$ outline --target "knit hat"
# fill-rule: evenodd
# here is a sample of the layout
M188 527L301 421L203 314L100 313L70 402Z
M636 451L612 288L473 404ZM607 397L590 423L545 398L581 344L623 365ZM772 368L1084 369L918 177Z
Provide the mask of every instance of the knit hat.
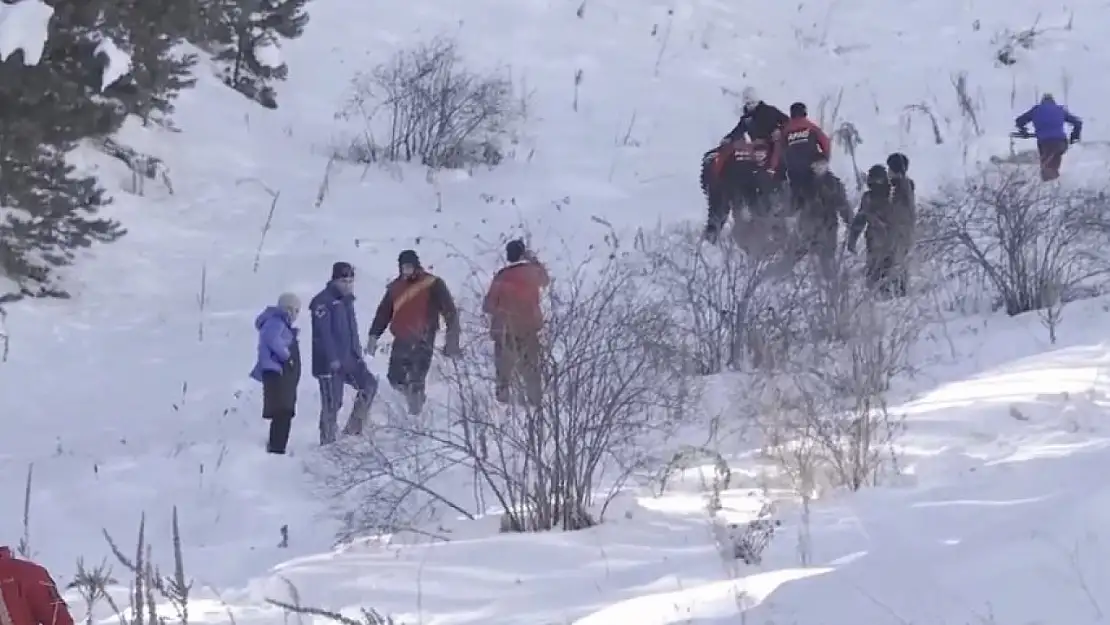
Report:
M801 102L793 102L789 109L789 116L794 119L807 117L808 113L807 106Z
M416 252L410 249L401 251L398 257L398 266L409 265L419 268L421 265L420 260Z
M277 306L283 310L294 312L299 312L301 308L301 299L294 293L287 292L280 295L277 302Z
M745 108L754 107L762 100L758 92L754 87L748 86L743 89L741 99Z
M353 267L350 263L342 261L334 263L332 267L331 280L335 280L353 278L355 277L355 272Z
M523 260L527 249L526 245L521 239L514 239L516 240L509 241L506 246L506 257L508 262L515 263Z

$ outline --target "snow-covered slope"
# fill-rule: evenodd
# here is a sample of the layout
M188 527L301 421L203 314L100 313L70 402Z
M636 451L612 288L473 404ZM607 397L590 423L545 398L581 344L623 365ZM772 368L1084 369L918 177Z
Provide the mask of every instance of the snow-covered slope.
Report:
M1102 173L1105 148L1098 125L1110 49L1102 42L1110 8L1092 0L1059 6L1024 0L1002 4L966 0L821 2L781 5L695 0L628 4L610 0L481 0L379 4L314 0L308 32L284 48L292 78L279 90L280 110L255 108L207 76L179 102L179 135L128 127L121 139L166 160L175 194L148 181L144 198L118 191L115 212L132 231L122 242L94 251L73 276L74 300L23 302L8 309L9 359L0 366L0 497L9 513L0 518L0 542L18 541L24 470L34 463L31 549L65 580L76 558L107 555L101 527L126 545L144 512L156 547L166 544L171 506L179 506L189 572L231 604L239 622L278 623L283 617L262 599L286 596L281 576L297 582L307 602L336 608L372 605L420 623L621 623L734 622L741 607L768 621L808 623L934 621L966 622L993 611L999 623L1034 620L1034 607L1070 623L1095 622L1099 572L1067 556L1078 545L1096 561L1100 514L1097 477L1110 461L1098 448L1105 362L1100 303L1081 304L1067 315L1061 341L1073 350L1047 353L1036 321L987 319L952 322L957 351L915 383L930 394L917 401L907 445L917 451L917 486L837 500L822 508L814 527L818 569L797 573L788 531L775 544L758 576L742 569L736 582L717 555L701 496L688 493L629 504L631 518L580 534L489 538L477 527L472 540L405 551L361 547L325 556L335 528L311 493L299 462L315 448L316 385L306 378L289 459L264 455L257 388L246 378L253 352L253 316L285 289L308 295L321 287L333 260L350 260L359 270L360 311L367 317L402 248L411 247L453 285L496 265L500 239L524 230L553 266L603 239L610 224L619 229L704 217L695 177L700 156L735 122L736 92L752 84L773 104L807 101L814 117L854 123L863 141L856 156L862 169L897 148L909 153L920 188L968 170L976 160L1008 152L1010 119L1041 92L1052 91L1088 121L1087 143L1068 154L1065 177ZM317 202L331 147L358 130L334 119L352 74L386 60L397 48L437 35L453 35L474 66L508 66L529 103L529 121L512 158L497 169L429 175L417 168L332 167L325 201ZM995 66L1004 31L1043 30L1012 67ZM103 156L79 155L114 188L131 185L130 172ZM964 72L976 122L961 114L953 79ZM223 606L197 605L195 619L226 620ZM752 506L745 491L725 495L740 516ZM838 152L833 169L850 179L850 158ZM282 525L289 527L290 547L277 548ZM938 143L924 108L937 119ZM276 195L272 227L262 233Z

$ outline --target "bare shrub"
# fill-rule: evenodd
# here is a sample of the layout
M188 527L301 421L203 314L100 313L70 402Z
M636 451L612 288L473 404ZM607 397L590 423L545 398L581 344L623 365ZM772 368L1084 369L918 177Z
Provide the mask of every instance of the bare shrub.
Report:
M289 590L291 597L291 601L283 601L267 598L266 602L285 611L287 615L292 614L299 616L319 616L329 621L343 625L398 625L392 617L386 616L371 608L359 608L359 618L351 618L338 612L321 608L302 605L299 591L294 584L287 579L283 578Z
M34 556L31 547L31 517L33 486L34 463L28 465L24 487L24 491L22 515L22 534L17 546L17 553L22 557L26 559L30 559Z
M736 368L747 361L758 366L774 359L766 336L750 331L753 317L763 313L769 305L766 291L768 273L772 266L771 259L754 259L739 248L726 242L719 246L705 245L699 230L685 225L652 235L639 235L636 246L656 297L668 301L673 323L665 330L669 341L687 364L689 373L708 375Z
M10 351L10 335L7 326L7 311L0 305L0 363L7 362Z
M190 619L189 602L193 581L186 576L177 508L172 511L171 537L174 567L171 575L165 577L153 562L153 547L147 542L145 514L141 516L137 533L134 557L126 555L108 532L104 529L103 534L114 556L131 574L128 619L118 612L121 622L130 625L162 625L167 621L158 613L159 599L169 602L175 612L179 625L187 625ZM84 567L79 563L79 579L83 580L82 594L91 597L107 595L103 588L97 590L93 582L98 579L110 579L110 570L104 565L93 571L94 575L80 575Z
M836 293L812 294L805 299L814 303L815 313L806 320L815 339L793 353L790 361L780 370L757 376L746 391L764 434L765 450L787 474L805 509L823 485L858 489L876 482L894 460L894 442L902 427L902 417L891 412L886 398L895 377L912 372L909 354L928 320L916 301L906 298L879 302L858 282L817 282L811 287Z
M962 117L974 132L976 137L981 137L984 133L979 120L979 106L969 92L968 76L967 72L959 72L951 76L951 83L955 92L958 106Z
M1041 309L1091 293L1091 279L1106 275L1110 267L1103 252L1110 226L1104 217L1108 203L1104 191L1087 188L1043 184L1032 169L994 164L961 183L946 185L937 197L921 205L919 223L919 249L924 256L942 261L950 274L970 273L982 275L996 292L1006 313L1013 315Z
M939 122L931 107L926 102L922 102L904 106L901 119L904 130L908 132L912 129L913 119L915 114L925 118L929 123L935 145L942 145L944 141Z
M729 540L727 541L731 548L732 556L750 566L757 566L762 564L762 555L782 525L781 521L773 517L773 507L769 504L764 504L756 514L756 518L745 523L731 523L728 528Z
M462 168L474 164L498 165L503 158L502 141L520 117L520 110L513 93L512 80L499 73L477 73L464 68L455 41L436 37L430 41L396 53L389 61L353 78L348 99L336 117L360 120L366 129L350 148L348 156L396 161L416 161L434 168Z
M858 163L857 154L859 146L863 143L862 138L857 128L853 123L846 121L839 125L833 133L833 140L839 145L843 146L844 151L850 158L855 176L856 187L857 191L862 190L865 185L865 177Z
M1016 64L1021 50L1031 50L1035 47L1038 37L1046 31L1038 28L1039 16L1031 27L1017 31L1005 29L995 34L990 43L997 48L994 57L997 66L1012 66Z
M126 555L105 529L103 534L115 558L131 575L127 589L127 601L122 605L113 594L120 584L106 560L91 568L80 557L77 562L77 570L67 589L74 591L82 598L86 612L84 622L88 625L102 621L95 615L101 603L106 604L121 625L166 625L171 622L161 609L166 602L173 609L176 623L186 625L190 622L189 604L193 581L186 576L177 508L172 513L171 537L172 541L173 572L165 577L153 562L153 549L147 540L145 515L141 516L135 543L133 556ZM233 624L234 619L229 610L229 618Z
M478 339L463 346L464 356L444 364L440 373L450 392L448 402L419 419L393 419L375 432L376 442L333 445L323 451L328 462L316 473L326 495L346 501L347 534L421 529L446 510L458 516L474 517L487 511L487 502L502 514L502 531L576 530L602 521L608 503L634 474L644 473L658 456L655 447L687 419L698 393L692 388L674 351L662 340L672 319L664 304L643 291L639 267L622 261L619 253L608 249L603 256L580 264L554 282L546 293L546 320L538 356L530 360L539 401L523 378L513 381L513 402L501 405L495 398L493 351L481 320L472 320Z

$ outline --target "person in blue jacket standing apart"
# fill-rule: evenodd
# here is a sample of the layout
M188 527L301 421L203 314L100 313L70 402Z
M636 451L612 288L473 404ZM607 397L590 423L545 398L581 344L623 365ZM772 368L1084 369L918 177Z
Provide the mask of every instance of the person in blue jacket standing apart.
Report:
M1039 103L1015 119L1019 134L1028 135L1028 124L1033 124L1041 166L1041 177L1044 182L1058 179L1063 157L1069 145L1080 141L1082 126L1081 120L1069 112L1067 108L1057 103L1051 94L1045 94ZM1072 126L1070 135L1066 133L1065 124Z

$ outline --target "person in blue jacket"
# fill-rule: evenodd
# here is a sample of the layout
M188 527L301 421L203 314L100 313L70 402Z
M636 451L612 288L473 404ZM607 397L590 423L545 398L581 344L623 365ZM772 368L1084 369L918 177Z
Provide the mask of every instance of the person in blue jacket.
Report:
M349 418L343 430L344 435L361 435L378 387L378 381L369 370L364 360L354 303L355 297L353 292L355 275L353 266L346 262L335 262L332 268L331 280L325 288L311 300L309 307L312 317L312 375L318 379L321 397L320 442L324 445L335 442L338 435L338 413L342 406L345 387L350 386L357 390L357 395Z
M1045 181L1058 179L1063 157L1069 145L1080 141L1082 126L1081 120L1070 113L1066 107L1057 103L1051 94L1045 94L1039 103L1018 117L1015 122L1020 134L1024 135L1028 134L1028 124L1033 124L1041 166L1041 178ZM1070 135L1066 133L1065 124L1072 126Z
M297 341L297 329L292 326L301 310L301 300L294 293L282 293L275 306L267 306L254 321L254 326L258 333L258 353L250 377L262 383L262 418L270 422L270 437L266 444L266 451L275 454L284 454L289 441L289 430L293 423L293 418L297 411L297 386L301 380L301 351Z

